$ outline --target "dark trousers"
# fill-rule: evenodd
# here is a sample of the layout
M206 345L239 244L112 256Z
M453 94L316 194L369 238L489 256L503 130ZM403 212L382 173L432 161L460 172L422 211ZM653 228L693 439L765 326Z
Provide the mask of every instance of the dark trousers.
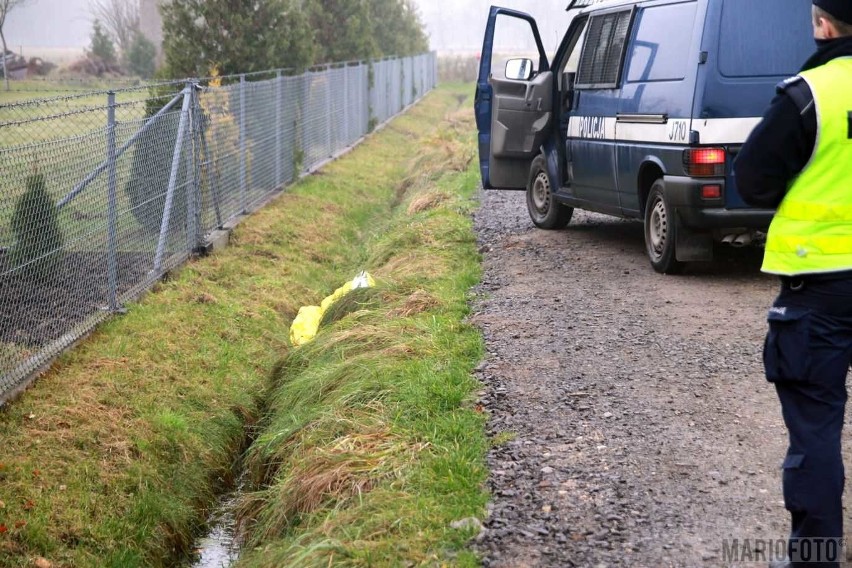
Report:
M845 479L841 450L841 434L847 397L846 379L852 356L852 278L808 277L801 279L783 279L781 292L768 316L769 329L764 348L764 362L767 379L775 385L781 404L783 417L789 433L789 447L783 465L783 490L785 505L791 516L792 526L788 551L794 566L818 566L835 567L841 558L832 555L843 536L842 497Z

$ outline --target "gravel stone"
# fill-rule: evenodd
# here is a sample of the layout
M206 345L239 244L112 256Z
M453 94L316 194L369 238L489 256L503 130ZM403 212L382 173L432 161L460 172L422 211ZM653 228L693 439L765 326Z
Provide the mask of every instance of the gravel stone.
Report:
M483 527L482 523L478 519L474 517L470 517L456 521L450 523L450 527L457 530L463 530L474 529L477 533L482 531Z
M786 434L775 392L763 377L761 358L766 312L777 292L776 280L759 272L762 250L719 248L715 262L691 265L683 276L662 276L652 271L644 252L642 224L579 211L566 229L552 232L535 229L528 218L524 192L482 191L474 222L485 265L482 283L476 288L470 320L485 336L487 356L476 375L486 385L480 401L489 415L489 435L513 433L515 439L489 451L491 515L480 538L472 545L488 567L533 566L723 567L723 539L785 538L789 517L782 504L780 466L786 447Z

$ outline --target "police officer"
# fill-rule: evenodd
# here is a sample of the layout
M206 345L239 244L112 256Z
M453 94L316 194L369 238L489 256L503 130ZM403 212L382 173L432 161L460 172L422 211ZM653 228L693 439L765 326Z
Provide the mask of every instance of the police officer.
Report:
M852 0L813 0L813 26L818 48L797 76L782 82L768 112L746 142L734 165L739 192L750 206L778 208L768 233L762 271L781 276L781 292L768 314L769 328L764 347L764 364L767 379L775 385L789 436L789 447L783 465L783 494L793 524L787 553L790 560L777 566L838 566L839 556L828 557L843 535L842 500L845 479L841 451L841 437L846 399L846 376L852 360Z

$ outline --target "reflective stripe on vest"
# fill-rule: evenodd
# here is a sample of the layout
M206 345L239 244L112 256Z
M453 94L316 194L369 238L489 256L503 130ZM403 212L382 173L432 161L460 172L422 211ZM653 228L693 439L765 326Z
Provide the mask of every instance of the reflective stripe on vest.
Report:
M793 181L770 226L762 270L768 273L784 275L823 273L852 270L852 99L848 96L852 91L852 58L838 58L825 65L801 74L810 87L815 100L818 125L817 138L812 158L800 175Z

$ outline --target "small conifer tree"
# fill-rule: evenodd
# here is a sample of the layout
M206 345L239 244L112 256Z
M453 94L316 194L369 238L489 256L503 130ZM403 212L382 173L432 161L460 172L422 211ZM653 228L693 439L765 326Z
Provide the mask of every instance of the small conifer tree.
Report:
M20 275L38 280L44 280L54 277L62 267L62 252L63 238L58 219L58 210L47 190L43 174L35 173L27 178L25 192L18 201L12 219L12 229L16 240L12 253L13 266L22 268Z
M93 31L91 41L90 53L98 57L108 64L115 64L117 60L116 51L111 39L102 26L99 20L96 19L93 25Z
M156 68L156 57L157 53L156 46L141 33L137 31L126 55L126 68L133 74L145 79L149 79L154 75Z

